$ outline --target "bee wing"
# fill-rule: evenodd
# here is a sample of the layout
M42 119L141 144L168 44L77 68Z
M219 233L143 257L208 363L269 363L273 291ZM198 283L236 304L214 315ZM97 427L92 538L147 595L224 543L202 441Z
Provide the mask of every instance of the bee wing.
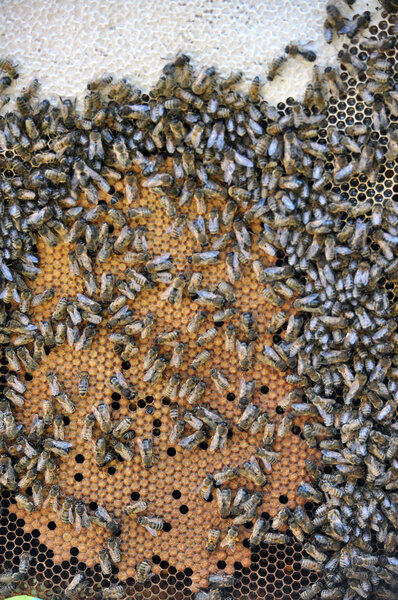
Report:
M147 525L146 524L145 528L153 537L157 537L157 531L151 527Z
M82 520L80 516L76 512L75 521L75 528L78 534L80 534L82 527Z

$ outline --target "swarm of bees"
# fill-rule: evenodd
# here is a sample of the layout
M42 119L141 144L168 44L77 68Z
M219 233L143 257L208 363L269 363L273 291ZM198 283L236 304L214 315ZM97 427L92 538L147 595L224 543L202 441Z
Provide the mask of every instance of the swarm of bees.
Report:
M370 12L346 18L338 5L326 5L325 40L331 43L335 35L360 39L361 57L344 49L339 54L340 65L323 69L315 64L304 97L283 114L261 98L261 78L255 77L247 94L235 90L242 73L222 78L212 66L195 72L188 56L181 54L165 66L160 79L147 96L124 80L105 75L89 83L81 113L70 99L61 99L59 106L38 98L39 84L36 79L17 96L15 109L0 118L0 340L10 368L0 401L0 486L14 493L17 506L30 513L44 506L79 532L95 524L111 535L99 552L99 565L106 576L121 559L119 524L104 506L91 511L82 500L64 495L55 479L58 463L73 447L65 437L64 416L73 414L90 387L88 372L79 373L76 400L71 398L54 372L47 372L49 396L43 399L42 415L33 415L30 431L16 421L13 408L25 405L23 372L32 373L52 349L65 343L75 350L87 350L103 325L121 362L142 354L143 381L150 385L163 381L173 423L168 440L189 452L206 443L209 454L225 450L231 429L261 436L261 443L246 461L206 475L197 491L205 501L214 494L222 524L229 518L228 526L210 529L203 539L210 554L219 546L234 552L244 523L253 522L249 545L302 543L306 554L301 566L324 577L301 592L301 599L349 600L374 597L393 599L397 591L398 461L397 306L382 284L397 281L398 208L392 195L379 203L352 201L341 189L359 174L375 185L382 167L392 168L398 159L398 82L390 51L396 47L397 36L366 37ZM310 448L320 448L322 463L307 461L309 481L300 483L296 494L317 505L312 518L303 507L283 508L271 522L260 515L268 476L278 459L272 441L290 431L296 417L312 417L303 427L303 438ZM95 464L101 469L118 458L130 462L137 448L143 469L151 469L158 461L153 438L135 439L130 415L116 423L109 403L102 399L85 417L80 438L92 447ZM51 288L33 296L28 284L39 274L38 239L50 246L69 243L69 273L83 280L86 294L60 298L50 318L34 324L33 309L55 297ZM152 210L138 204L141 183L158 198L159 212L171 222L167 233L173 240L191 234L196 250L186 258L186 271L176 272L172 255L149 252L147 220ZM279 402L286 413L277 427L255 401L255 383L247 374L258 360L276 369L297 388ZM153 333L157 318L151 311L138 319L131 307L142 291L164 286L161 300L177 307L187 297L194 307L185 329ZM235 385L212 362L212 341L223 336L226 351L235 357L242 374L236 401L241 413L234 424L205 402L207 392L225 393ZM278 309L266 329L280 339L256 354L259 315L235 309L237 283L252 269L263 299ZM341 129L328 122L329 101L346 97L345 71L357 82L357 93L370 116L368 125L353 123ZM163 517L145 514L149 503L142 499L125 507L125 514L154 536L164 527ZM267 78L272 81L288 58L300 57L315 63L317 55L304 44L292 43L271 63ZM209 589L197 592L195 600L222 600L235 577L215 572L208 577ZM10 595L27 575L30 556L22 554L19 570L0 573L0 595ZM109 389L131 402L137 393L120 370L108 380ZM0 60L0 94L18 78L17 64L7 58ZM63 593L72 600L90 583L84 573L77 572ZM111 254L119 255L128 267L120 280L105 269ZM267 257L285 256L281 263L266 267L252 252L254 242ZM193 337L198 348L196 356L187 364L182 333ZM151 577L152 565L146 559L135 565L139 585ZM103 599L124 598L125 586L120 582L102 590ZM206 266L217 265L223 275L216 286L206 284ZM128 210L117 207L123 197L113 186L123 180ZM382 2L387 10L396 10L395 1ZM240 479L242 484L233 492L228 483ZM283 303L290 302L295 311L289 316ZM0 105L6 106L10 97L1 94ZM95 266L104 265L99 281ZM90 207L81 206L82 194Z

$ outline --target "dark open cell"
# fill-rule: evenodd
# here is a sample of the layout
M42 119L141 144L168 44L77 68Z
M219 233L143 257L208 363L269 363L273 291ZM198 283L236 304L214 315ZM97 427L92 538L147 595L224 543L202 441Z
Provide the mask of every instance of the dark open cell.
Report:
M109 475L113 475L117 472L116 471L115 467L109 467L107 470L107 471Z
M24 376L25 380L27 381L31 381L33 380L33 376L29 373L25 373Z
M78 453L75 457L75 461L80 464L84 462L85 461L85 457L83 455L79 454Z
M227 400L231 402L235 400L236 396L233 392L228 392L226 398L227 396Z
M97 511L98 505L95 501L91 501L89 504L89 506L90 510L95 511L96 509Z
M176 455L176 449L173 447L169 447L167 450L167 452L168 456L172 457Z
M84 478L82 473L76 473L74 476L75 481L80 482L84 479L82 478Z
M283 415L285 411L281 406L277 406L276 409L276 413L280 415Z
M138 399L137 405L139 408L143 408L147 405L146 404L145 400L141 399L139 401Z
M161 560L159 556L157 555L153 555L152 558L152 562L156 565L160 564Z
M168 532L170 531L172 527L170 523L166 522L163 525L163 531Z
M175 499L180 499L181 497L181 492L178 490L174 490L172 493L172 497Z
M159 437L161 432L160 433L160 429L156 428L154 429L153 430L153 436L155 437Z
M165 397L163 398L162 399L162 404L166 406L167 406L171 404L171 400L169 398Z
M112 402L112 409L115 410L115 411L120 409L120 403L116 401Z
M115 401L120 401L121 397L121 395L119 393L115 392L113 392L111 396L112 400Z
M188 512L188 507L185 505L181 505L179 509L180 513L183 514L187 514Z
M199 447L203 450L207 450L208 446L208 443L206 441L199 443Z
M140 497L140 493L138 492L131 492L130 497L132 501L138 501Z
M154 397L150 395L147 395L145 398L146 402L149 403L153 403L154 399Z
M154 419L153 422L153 426L157 428L159 428L161 425L161 420L159 419Z
M225 569L226 565L226 562L223 560L219 560L217 563L217 568L221 570Z
M67 416L63 416L63 421L65 426L69 425L70 423L70 418Z
M121 366L123 370L129 370L131 367L131 365L129 361L126 361L122 362Z

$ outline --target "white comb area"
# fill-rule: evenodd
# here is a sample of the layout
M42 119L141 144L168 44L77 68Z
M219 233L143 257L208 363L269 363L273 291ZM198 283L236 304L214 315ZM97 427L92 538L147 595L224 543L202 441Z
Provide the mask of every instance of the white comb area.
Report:
M242 70L248 80L258 74L264 82L270 61L282 52L290 41L311 42L310 47L318 54L318 64L332 63L340 47L341 41L326 45L323 36L326 0L195 0L135 0L131 3L124 0L29 0L6 0L1 6L0 35L3 52L20 62L20 82L25 83L33 77L41 79L43 95L81 96L90 77L107 72L128 78L142 89L148 89L157 79L164 64L178 52L189 54L196 65L215 65L224 75L233 70ZM267 82L262 91L263 97L274 103L291 96L297 97L302 95L313 65L299 58L290 60L272 84ZM372 12L372 21L377 20L380 6L376 1L356 0L352 11L344 2L335 1L345 16L350 17L367 9Z

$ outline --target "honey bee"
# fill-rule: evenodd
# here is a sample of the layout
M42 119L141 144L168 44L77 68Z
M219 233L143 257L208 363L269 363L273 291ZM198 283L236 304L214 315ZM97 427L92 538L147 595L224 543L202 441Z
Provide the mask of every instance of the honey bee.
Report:
M51 318L55 321L62 321L66 316L66 312L67 300L64 295L60 300L58 300L57 304L51 316Z
M105 600L119 600L125 597L125 590L123 585L118 584L114 584L112 585L111 585L107 588L103 588L101 594L102 592L102 599Z
M126 506L124 510L125 514L129 515L129 516L138 514L145 511L146 510L148 506L148 502L144 500L139 500L141 501L137 501L132 504Z
M239 527L236 525L232 525L228 530L226 536L222 539L220 543L220 547L224 547L227 546L233 552L236 548L236 544L239 539L238 534Z
M181 380L181 376L177 373L171 375L163 391L164 397L174 400L178 394L178 389ZM173 411L170 405L170 413ZM173 404L176 405L178 411L178 405L175 403ZM171 359L171 366L173 362ZM175 418L172 416L171 414L172 418ZM178 414L177 417L178 419Z
M250 402L246 407L242 414L239 418L237 422L237 427L242 431L248 431L254 421L258 418L260 414L260 410L258 406Z
M209 350L206 349L196 355L191 362L191 367L196 370L197 369L201 367L209 360L211 355L210 354Z
M128 383L121 372L118 371L115 375L110 378L109 383L109 387L116 392L127 398L129 400L133 399L136 395L135 391L131 389Z
M231 510L232 494L231 490L228 488L221 489L217 487L216 494L217 504L220 514L221 518L228 518Z
M102 547L99 551L99 562L101 569L102 573L105 575L109 575L112 571L112 566L109 553L107 549Z
M84 573L78 572L72 579L69 583L64 592L66 598L74 599L79 595L84 588L88 585L89 581Z
M79 534L82 528L91 528L91 522L89 517L87 511L85 504L80 500L78 500L75 505L75 516L74 518L76 530Z
M193 299L197 296L197 291L203 279L203 275L202 274L198 272L193 272L188 282L187 286L187 290L189 297Z
M162 530L164 523L162 517L155 517L139 516L137 520L138 525L140 525L146 529L153 537L157 537L157 531Z
M67 392L63 391L56 396L55 397L56 401L58 402L63 410L69 414L73 414L75 412L76 408L74 403L70 398Z
M227 389L229 388L230 384L227 378L217 369L214 368L210 370L210 376L213 382L216 386L218 390L218 391L222 392Z
M214 476L208 473L204 478L202 482L198 487L196 491L200 493L201 497L206 501L210 500L213 487L214 483Z
M269 81L273 81L275 77L279 72L284 63L288 60L286 55L282 55L278 57L277 57L272 61L267 74L267 78Z
M221 534L221 531L218 529L210 529L208 532L207 537L207 541L206 548L209 553L211 553L215 551L219 542Z
M136 574L137 572L137 583L143 584L148 578L150 574L151 570L151 566L147 560L143 560L142 562L136 564L135 569Z
M179 441L179 445L185 450L191 450L197 447L198 445L206 440L206 432L202 429L197 431L190 435L184 438Z
M219 294L214 293L207 290L197 290L197 298L195 298L195 302L206 307L213 308L217 308L219 309L223 307L225 303L225 298ZM232 310L234 309L229 309Z
M55 440L58 440L63 441L65 436L64 419L62 415L56 415L53 422L53 428L54 436Z
M234 252L228 252L225 259L226 269L229 280L231 284L233 284L240 280L242 275L239 264L238 255Z
M266 475L262 472L260 467L255 457L251 456L250 461L244 461L240 469L240 474L262 488L266 484L267 480Z
M155 459L155 455L153 449L153 438L145 438L142 440L139 438L137 438L137 443L142 462L143 466L148 469L152 467L154 463Z
M282 533L272 533L268 532L263 536L262 541L267 544L287 544L291 542L291 538L287 535Z
M217 588L228 587L232 587L235 582L235 576L221 572L219 573L213 573L208 576L208 584Z
M249 540L250 546L259 546L264 536L269 528L269 522L263 518L259 516L254 523L252 531Z
M62 505L60 510L62 522L65 524L73 524L74 522L73 509L74 503L74 499L71 497L66 497Z
M90 413L85 417L85 418L81 434L82 439L86 441L90 441L92 440L93 430L95 423L96 420L94 414Z
M289 43L285 48L285 52L290 56L295 57L299 55L303 57L306 60L310 62L315 62L316 58L315 52L309 49L304 45L293 43Z
M45 425L51 425L53 421L54 417L54 409L52 401L49 399L44 399L43 402L43 417Z
M187 333L191 334L195 333L204 322L208 315L207 311L203 311L199 311L191 318L186 327Z
M173 426L170 432L169 436L169 440L170 444L174 444L180 439L181 439L184 434L185 428L185 423L184 419L179 419Z
M213 453L216 451L225 449L227 439L228 429L228 425L225 421L216 426L215 432L209 446L209 452Z
M44 498L44 491L45 487L41 481L37 479L35 479L32 484L32 499L33 503L36 508L42 506Z

